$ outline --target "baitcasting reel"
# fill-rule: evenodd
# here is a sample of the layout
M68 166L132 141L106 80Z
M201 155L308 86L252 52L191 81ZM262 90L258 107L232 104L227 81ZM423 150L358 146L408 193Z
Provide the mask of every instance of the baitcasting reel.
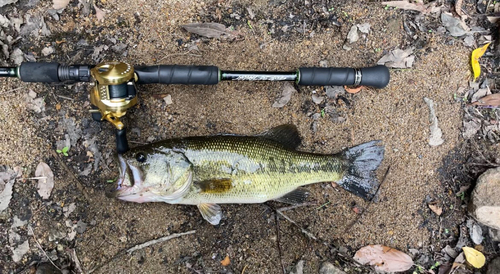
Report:
M361 85L382 88L389 84L390 76L388 68L381 65L365 68L300 68L296 71L290 72L242 71L223 71L215 66L199 66L165 65L134 67L128 63L118 62L104 62L95 66L85 65L62 65L58 63L32 62L24 62L18 67L0 67L0 77L16 77L25 82L89 82L94 81L94 85L90 92L90 97L93 107L91 111L93 119L98 121L107 120L115 126L116 130L117 153L124 153L129 149L126 137L126 129L120 119L125 115L128 109L138 103L136 84L162 84L213 85L223 80L244 81L295 81L298 85L323 86Z

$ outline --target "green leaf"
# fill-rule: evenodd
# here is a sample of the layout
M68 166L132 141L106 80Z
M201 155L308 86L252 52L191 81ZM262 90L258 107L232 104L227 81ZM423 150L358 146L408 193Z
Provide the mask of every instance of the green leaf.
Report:
M69 146L68 148L67 146L63 148L62 151L64 153L68 152L69 148Z
M62 151L60 150L56 150L57 153L62 153Z
M63 155L67 157L69 155L67 153L63 151Z

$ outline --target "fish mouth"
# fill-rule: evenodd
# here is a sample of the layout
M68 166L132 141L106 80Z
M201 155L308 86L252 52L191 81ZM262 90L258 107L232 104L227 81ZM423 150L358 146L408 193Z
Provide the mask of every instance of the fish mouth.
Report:
M117 180L117 187L107 192L106 195L111 198L119 198L130 195L136 193L140 190L143 180L143 175L140 169L129 163L125 160L121 154L118 154L119 170L120 175Z

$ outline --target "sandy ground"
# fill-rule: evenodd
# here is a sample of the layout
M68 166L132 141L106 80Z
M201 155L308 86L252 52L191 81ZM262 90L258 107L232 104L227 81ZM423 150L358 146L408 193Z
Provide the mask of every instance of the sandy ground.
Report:
M40 245L49 252L61 245L65 251L74 249L85 272L104 273L194 273L280 273L279 243L283 265L287 270L299 260L305 260L305 273L315 273L322 262L329 261L351 270L344 258L366 244L383 244L403 250L440 248L440 239L445 238L444 228L452 235L457 233L455 216L462 211L462 204L449 189L450 179L441 171L446 161L461 163L461 106L452 98L459 86L465 86L470 76L468 62L469 50L458 40L434 32L424 33L415 41L405 35L403 28L403 12L385 9L376 3L322 4L312 1L315 8L334 8L342 27L327 22L315 29L307 25L305 35L293 29L283 33L270 31L293 16L303 19L310 9L301 2L295 10L288 7L294 3L235 1L204 2L188 1L129 1L106 0L96 4L107 12L104 21L97 21L95 14L83 16L75 2L62 12L58 21L44 14L52 36L39 38L21 46L24 51L36 52L39 61L52 59L64 63L92 63L91 54L97 46L110 43L108 38L114 38L128 46L122 51L105 50L97 57L102 60L118 59L136 64L184 64L213 65L230 70L294 70L301 66L317 66L325 59L330 66L364 67L373 65L388 51L418 43L415 49L416 61L411 69L391 70L391 82L384 90L366 89L357 94L344 96L349 105L329 99L318 106L311 101L313 90L324 96L324 87L301 87L284 108L272 108L283 87L282 83L223 82L215 86L139 86L140 105L131 110L125 121L129 128L129 141L133 145L166 138L224 133L251 135L281 124L294 123L304 139L300 150L329 154L370 140L381 140L386 148L385 158L378 172L380 179L390 169L381 188L380 202L371 204L329 184L308 186L316 205L302 207L286 212L298 225L310 231L318 240L310 240L294 225L280 218L278 230L272 207L283 207L278 203L255 205L222 205L225 217L220 226L214 227L204 221L194 206L177 206L165 204L133 204L106 198L103 191L119 173L113 160L114 142L111 124L92 121L88 112L88 85L56 86L22 83L14 79L0 80L0 163L10 167L21 166L24 178L33 177L36 165L42 160L50 165L55 175L55 187L49 200L43 201L36 192L36 181L27 179L16 182L12 201L0 224L4 228L2 244L8 244L7 232L15 215L28 220ZM185 23L216 21L217 15L221 16L220 22L234 27L244 39L230 40L206 39L190 42L199 38L184 31L180 26ZM31 251L17 264L10 261L10 249L2 247L4 269L21 269L44 255L24 226L16 229L23 239L29 239ZM445 143L437 147L429 146L429 110L423 97L433 99ZM65 119L73 120L81 135L66 157L55 154L56 141L63 140L68 131ZM126 255L118 252L140 243L167 235L190 230L197 232ZM350 52L342 49L350 26L361 23L371 23L371 32L352 45ZM346 120L340 124L327 115L317 120L317 131L312 130L313 116L326 106L333 106ZM30 89L45 99L45 110L39 114L28 109L26 97ZM442 220L450 219L446 228L425 204L430 198L439 201L444 209ZM87 146L92 138L102 157L98 167L85 176L79 174L99 156ZM66 219L72 224L85 223L87 228L68 241ZM27 13L42 13L50 7L49 2L40 2ZM56 53L43 58L40 51L45 45L55 45ZM78 208L66 218L62 213L62 208L74 202ZM171 94L173 104L167 105L154 94ZM77 189L74 176L80 181L87 196ZM225 267L219 262L228 255L232 263ZM186 44L198 46L199 51L188 52ZM246 7L251 7L256 16L250 20ZM233 12L241 15L239 20L229 17ZM82 38L89 46L76 46ZM360 216L352 207L365 211ZM265 19L273 20L273 24L262 23ZM63 38L66 43L52 43Z

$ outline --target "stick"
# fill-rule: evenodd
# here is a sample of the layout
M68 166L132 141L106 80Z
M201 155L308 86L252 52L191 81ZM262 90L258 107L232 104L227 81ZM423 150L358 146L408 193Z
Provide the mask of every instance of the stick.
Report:
M282 258L282 252L280 244L279 219L277 214L275 214L275 219L277 240L277 244L278 252L280 263L283 273L283 274L287 274L286 273ZM243 270L242 273L244 272Z
M75 269L78 274L84 273L86 273L82 270L81 265L76 253L76 249L71 249L71 257L72 259L75 264Z
M19 88L15 88L10 90L5 91L1 93L0 94L1 95L13 92L21 89L25 87L17 87Z
M33 237L33 238L36 243L38 247L43 253L51 264L57 269L60 271L62 270L57 266L54 263L50 258L45 251L41 246L36 237L33 230L29 224L28 227L29 233L31 233Z
M168 236L162 237L158 239L153 240L137 245L131 248L127 249L127 253L131 253L134 251L142 249L149 246L176 238L186 235L192 234L196 232L196 230L192 230L187 232L181 233L176 233Z
M74 183L75 182L78 189L84 196L87 201L90 202L89 196L88 195L85 189L79 180L75 176L73 171L69 169L69 167L61 160L59 155L54 151L52 151L52 154L56 160L57 160L60 165L61 166L65 169L67 174L70 174L73 179Z
M102 264L92 269L87 273L90 274L100 269L114 260L120 257L126 253L130 254L132 252L146 247L151 245L169 240L175 238L185 235L187 235L192 234L196 232L196 230L186 232L182 233L177 233L167 236L155 240L149 241L144 243L125 250L122 250L117 253L112 257Z
M310 232L306 230L300 226L294 221L283 213L278 210L275 211L287 220L293 224L297 227L301 229L302 233L303 233L310 238L314 240L317 240L317 238Z

